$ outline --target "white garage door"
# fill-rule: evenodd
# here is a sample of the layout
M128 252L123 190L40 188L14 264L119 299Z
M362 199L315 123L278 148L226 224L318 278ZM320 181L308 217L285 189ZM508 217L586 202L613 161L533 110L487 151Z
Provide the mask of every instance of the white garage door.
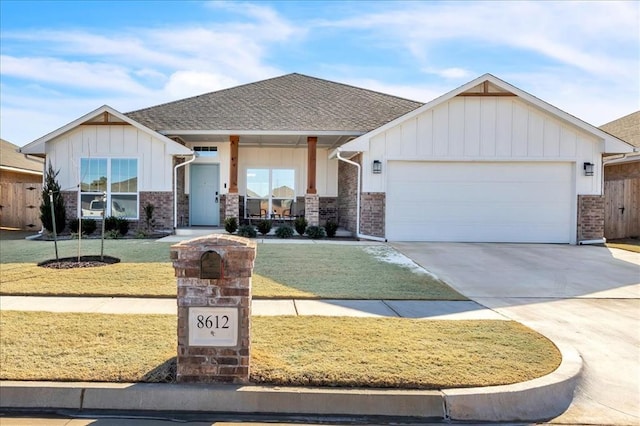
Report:
M386 238L393 241L517 242L571 243L573 207L575 200L573 193L573 168L571 163L412 162L390 161L388 165L388 175L386 205Z

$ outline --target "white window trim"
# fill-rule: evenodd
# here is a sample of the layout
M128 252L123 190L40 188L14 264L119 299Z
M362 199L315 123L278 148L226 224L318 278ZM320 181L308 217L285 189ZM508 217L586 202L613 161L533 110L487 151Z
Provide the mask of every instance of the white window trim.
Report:
M107 160L107 174L106 197L106 205L105 214L107 218L113 215L112 208L112 195L136 195L136 216L122 216L120 217L129 220L140 220L140 159L137 157L83 157L80 159L79 172L80 180L78 190L78 217L85 219L101 219L103 216L86 216L82 214L82 195L92 195L101 197L104 196L104 192L82 192L82 160ZM138 180L137 188L136 192L111 192L111 168L112 160L136 160L136 176Z

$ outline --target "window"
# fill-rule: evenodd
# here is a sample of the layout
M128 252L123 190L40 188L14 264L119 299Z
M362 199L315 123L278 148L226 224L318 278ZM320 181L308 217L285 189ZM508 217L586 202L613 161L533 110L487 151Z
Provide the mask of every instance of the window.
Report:
M292 169L247 169L247 185L245 201L245 213L246 217L266 217L279 218L287 215L291 215L291 208L295 199L295 171Z
M80 201L82 217L101 217L104 207L106 216L113 216L131 219L138 219L138 178L137 159L128 159L82 158L80 169L81 182L80 187Z
M217 147L213 146L196 146L192 149L201 157L216 157L218 156Z

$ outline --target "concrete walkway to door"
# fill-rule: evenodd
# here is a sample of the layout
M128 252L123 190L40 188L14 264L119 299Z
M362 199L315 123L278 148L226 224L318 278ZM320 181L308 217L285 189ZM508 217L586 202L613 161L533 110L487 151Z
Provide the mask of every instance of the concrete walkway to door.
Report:
M550 423L621 425L640 424L640 254L597 246L584 246L529 244L447 243L391 243L394 247L423 267L439 276L458 291L475 301L534 329L555 341L571 345L579 351L584 361L583 371L573 403L566 412Z

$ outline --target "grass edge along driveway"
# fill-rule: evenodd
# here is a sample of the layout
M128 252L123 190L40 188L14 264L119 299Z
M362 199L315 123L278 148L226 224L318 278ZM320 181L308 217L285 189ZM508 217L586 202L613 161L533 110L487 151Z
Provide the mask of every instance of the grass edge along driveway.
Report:
M294 244L258 244L252 290L254 298L302 298L415 300L467 300L436 277L428 274L388 245ZM142 240L109 240L104 254L120 256L122 263L94 268L59 270L37 267L36 262L48 259L50 254L46 246L50 241L2 241L2 262L0 266L0 294L7 295L176 297L176 286L172 266L168 259L170 244L150 242ZM83 240L84 254L99 253L99 240ZM66 257L77 246L77 241L64 241L60 250Z

